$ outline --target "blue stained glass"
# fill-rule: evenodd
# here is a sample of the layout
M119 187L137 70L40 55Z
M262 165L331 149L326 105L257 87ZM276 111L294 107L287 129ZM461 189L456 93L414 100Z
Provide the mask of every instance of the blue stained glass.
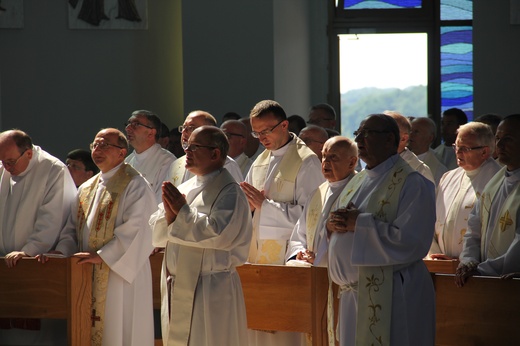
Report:
M473 20L473 15L472 11L473 9L473 0L441 0L440 10L441 16L441 20Z
M422 4L422 0L344 0L344 9L348 10L371 9L392 9L415 8L421 8Z
M473 59L472 30L472 26L455 26L453 27L441 27L441 110L443 111L449 108L456 107L464 110L468 116L469 121L473 119Z

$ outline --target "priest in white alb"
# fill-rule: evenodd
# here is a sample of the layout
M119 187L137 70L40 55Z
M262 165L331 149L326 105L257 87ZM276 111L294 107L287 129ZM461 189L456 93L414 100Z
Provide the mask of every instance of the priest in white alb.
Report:
M202 126L195 129L183 146L186 153L186 167L195 176L176 188L172 182L163 183L163 202L149 220L153 230L153 245L165 248L161 282L162 304L162 336L164 345L247 346L247 319L241 283L236 267L245 263L250 245L252 228L251 215L246 197L235 180L224 167L229 147L226 135L215 126Z
M169 171L171 164L175 161L176 157L169 151L163 148L157 143L161 126L161 121L158 116L147 110L138 110L133 112L131 116L125 124L125 128L129 144L133 147L134 151L125 158L125 162L131 164L149 183L156 196L157 204L161 202L162 191L161 188L163 182L169 179Z
M106 128L97 133L91 146L93 160L101 172L84 183L78 191L78 199L73 205L74 211L62 233L62 237L55 250L65 254L73 253L77 234L77 239L79 252L73 255L82 258L78 263L90 263L94 264L92 320L92 345L115 346L146 346L154 344L154 336L151 270L149 257L153 249L151 229L148 222L151 215L156 209L155 196L147 181L130 165L123 162L128 150L128 143L123 133L116 129Z
M484 189L481 197L477 202L469 217L468 224L468 230L464 236L463 250L459 257L460 263L456 273L456 283L460 288L472 275L500 276L508 278L520 276L520 213L520 114L514 114L506 117L500 122L496 134L496 153L500 162L505 165L489 182Z
M360 157L366 164L366 168L351 179L339 197L339 209L330 214L326 229L331 233L329 244L329 261L328 266L330 277L340 288L338 332L341 346L366 345L374 344L408 346L434 345L435 329L435 295L431 276L422 259L427 254L433 234L435 218L434 189L433 183L414 170L398 155L399 131L397 124L392 117L382 114L373 114L363 120L355 134Z
M312 150L300 139L294 134L289 132L287 116L280 104L272 100L265 100L257 103L251 112L252 135L259 139L261 144L266 148L253 163L244 183L240 184L246 194L253 213L253 236L248 258L249 262L257 264L284 264L287 245L293 229L303 211L303 207L314 191L325 180L321 172L320 161ZM273 345L297 346L306 344L305 334L301 333L280 331L261 331L251 330L249 334L250 345L266 346Z
M16 270L15 266L22 257L30 257L47 252L54 246L65 223L71 212L71 206L76 194L75 184L66 166L58 159L32 143L31 137L22 130L10 130L0 133L0 256L5 258L5 265ZM0 319L0 345L37 345L46 344L61 345L66 339L65 324L58 320Z
M286 261L294 260L303 261L316 266L327 267L328 259L328 236L325 224L330 212L331 208L337 209L337 198L347 183L354 175L358 159L357 154L357 147L355 143L346 137L336 136L327 140L324 144L322 154L322 172L327 181L319 186L305 205L303 212L293 230L289 243L286 255Z
M477 122L470 122L459 127L457 137L455 141L455 151L459 168L449 171L443 176L437 189L436 204L436 216L435 233L429 254L432 259L458 259L463 247L463 238L468 226L468 217L476 202L480 197L485 186L498 171L502 168L492 157L495 147L495 140L493 132L488 125Z

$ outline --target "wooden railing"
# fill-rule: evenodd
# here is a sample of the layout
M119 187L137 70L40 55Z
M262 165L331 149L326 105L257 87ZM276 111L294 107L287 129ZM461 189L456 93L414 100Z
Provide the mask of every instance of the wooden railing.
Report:
M14 268L7 268L4 263L4 259L0 257L0 318L38 318L63 319L67 320L68 345L75 346L90 346L91 319L90 317L92 296L91 292L92 278L92 266L89 264L77 265L78 258L52 259L43 265L32 258L22 258Z
M456 261L424 261L431 272L436 291L436 345L511 345L517 343L516 330L520 322L520 279L504 280L492 277L471 277L462 289L455 286L453 273L457 265ZM92 267L88 265L77 265L77 258L54 259L43 265L32 259L22 259L15 268L9 269L0 262L0 318L45 318L66 319L68 323L68 344L72 346L90 346L90 312ZM313 345L326 345L326 301L328 282L326 269L257 265L245 265L238 268L242 283L245 298L249 329L296 331L313 334ZM162 254L156 254L150 258L154 285L154 308L158 309L160 305L159 283ZM156 345L161 345L161 341L156 339Z

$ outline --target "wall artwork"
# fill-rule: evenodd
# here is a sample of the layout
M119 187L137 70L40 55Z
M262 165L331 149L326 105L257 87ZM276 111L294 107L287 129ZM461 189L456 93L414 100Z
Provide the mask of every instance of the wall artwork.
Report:
M69 29L130 29L145 30L148 28L147 7L147 0L68 0L69 16Z
M24 27L23 4L23 0L0 0L0 28L16 29L20 29Z

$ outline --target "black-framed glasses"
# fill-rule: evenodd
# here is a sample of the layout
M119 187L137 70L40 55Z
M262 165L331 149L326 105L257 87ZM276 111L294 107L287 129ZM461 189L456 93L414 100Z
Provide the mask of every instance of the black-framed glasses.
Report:
M266 136L272 133L276 127L278 127L284 120L282 120L273 127L271 129L267 129L260 132L258 132L252 131L251 134L254 138L258 138L261 136Z
M185 131L189 133L193 132L197 127L192 125L188 126L187 126L182 125L178 127L178 130L181 134L184 130Z
M380 130L364 129L360 129L353 132L353 134L356 138L359 136L366 138L372 133L381 134L385 133L389 133L391 131L385 130Z
M4 161L5 160L0 161L4 167L13 167L17 164L24 154L28 149L27 147L20 155L16 160L12 160Z
M201 148L215 149L218 147L213 146L209 146L194 144L190 144L186 142L183 142L182 145L183 150L188 151L194 152L200 149Z
M467 153L473 150L482 149L486 147L488 146L483 146L469 147L463 146L459 147L454 144L452 144L452 148L457 152Z
M101 141L99 142L95 142L90 144L90 150L92 151L98 148L103 151L107 150L110 147L114 147L120 149L125 149L125 148L120 146L104 142L105 141Z
M130 122L128 121L124 123L125 128L126 128L130 127L135 130L138 126L141 126L150 129L154 129L153 127L143 124L137 121Z

